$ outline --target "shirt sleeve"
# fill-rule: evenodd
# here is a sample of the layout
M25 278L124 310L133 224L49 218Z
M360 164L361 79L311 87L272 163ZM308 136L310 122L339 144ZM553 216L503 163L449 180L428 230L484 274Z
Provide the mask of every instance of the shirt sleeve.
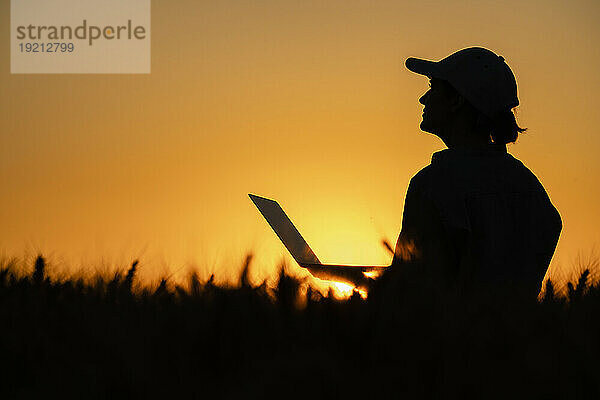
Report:
M450 273L449 269L455 260L452 244L443 225L439 211L432 200L428 195L427 184L427 178L418 174L410 181L405 198L401 231L396 244L394 259L394 265L410 262L422 264L430 268L445 270L440 276Z

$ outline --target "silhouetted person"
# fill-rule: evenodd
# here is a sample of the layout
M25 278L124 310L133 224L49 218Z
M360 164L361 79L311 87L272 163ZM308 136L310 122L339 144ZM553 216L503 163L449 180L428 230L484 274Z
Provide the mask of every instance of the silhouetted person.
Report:
M506 152L506 144L516 141L519 133L526 131L517 125L512 109L519 104L515 77L503 58L484 48L473 47L461 50L437 62L413 58L406 59L406 68L430 78L430 89L418 100L425 106L420 129L438 136L449 149L433 153L431 164L419 171L411 180L406 194L401 232L396 247L393 268L408 260L419 262L445 283L469 290L502 288L517 289L531 296L537 295L555 249L562 225L560 216L537 177L518 160Z

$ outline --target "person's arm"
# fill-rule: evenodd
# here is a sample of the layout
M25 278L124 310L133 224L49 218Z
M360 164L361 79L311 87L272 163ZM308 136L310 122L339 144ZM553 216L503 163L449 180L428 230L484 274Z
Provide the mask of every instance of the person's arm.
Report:
M403 213L402 227L396 245L392 266L409 265L418 265L431 273L435 279L449 280L456 276L459 262L459 249L464 247L464 236L455 232L450 232L449 227L444 225L442 218L442 213L431 197L429 187L431 183L427 180L427 176L421 176L417 175L411 179L406 195Z
M402 221L401 230L395 247L393 265L411 262L419 260L423 257L423 251L427 237L431 235L431 228L434 220L438 214L430 200L423 193L423 182L416 177L412 178L409 184L405 198Z

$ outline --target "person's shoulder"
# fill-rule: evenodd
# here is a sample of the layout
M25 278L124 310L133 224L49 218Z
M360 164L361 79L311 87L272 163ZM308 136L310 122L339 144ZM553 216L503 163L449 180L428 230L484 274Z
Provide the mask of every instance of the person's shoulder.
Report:
M410 185L415 186L421 186L432 180L436 173L437 166L433 165L434 164L429 164L421 169L412 177L410 181Z
M541 185L541 184L538 178L532 170L526 166L523 162L507 152L506 160L505 162L511 165L512 168L515 172L518 177L523 180L532 184L536 186Z
M413 177L416 181L421 182L439 179L443 175L453 168L457 164L456 160L452 155L449 149L439 151L432 154L430 164L424 167Z

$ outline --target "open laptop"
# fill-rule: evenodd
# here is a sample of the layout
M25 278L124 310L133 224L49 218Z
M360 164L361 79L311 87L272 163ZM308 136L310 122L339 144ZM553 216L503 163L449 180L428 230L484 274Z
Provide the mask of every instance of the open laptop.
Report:
M387 266L358 266L342 265L322 264L281 207L276 201L255 195L249 193L249 197L256 206L288 250L294 259L301 267L305 268L314 276L322 279L352 282L356 287L366 282L371 274L377 274L383 272Z

